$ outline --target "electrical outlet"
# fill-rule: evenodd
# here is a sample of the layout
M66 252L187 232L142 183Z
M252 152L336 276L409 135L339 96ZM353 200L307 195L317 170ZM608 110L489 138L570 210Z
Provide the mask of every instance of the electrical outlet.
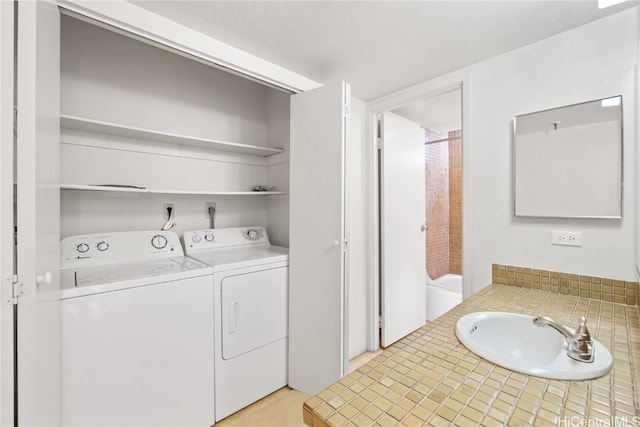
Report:
M582 246L582 241L581 232L559 231L552 231L551 241L552 245L578 246Z
M175 209L174 204L164 204L163 207L163 219L167 220L169 219L169 215L168 208L171 208L172 211L171 214L172 219L175 218Z
M216 203L214 202L205 202L205 217L206 219L210 219L211 218L209 210L209 208L213 208L214 219L216 215Z

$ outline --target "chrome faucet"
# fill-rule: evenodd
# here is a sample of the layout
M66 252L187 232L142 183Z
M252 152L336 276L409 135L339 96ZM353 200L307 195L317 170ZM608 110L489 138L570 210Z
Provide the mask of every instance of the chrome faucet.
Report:
M575 333L565 326L562 325L550 318L545 316L538 316L533 319L533 323L538 327L548 326L553 328L563 335L568 345L567 354L572 359L582 362L589 363L594 361L594 354L593 341L591 340L589 332L586 326L586 317L581 317Z

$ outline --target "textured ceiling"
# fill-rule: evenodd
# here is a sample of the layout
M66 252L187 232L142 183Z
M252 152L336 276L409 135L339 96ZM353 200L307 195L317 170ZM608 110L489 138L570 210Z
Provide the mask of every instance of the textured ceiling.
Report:
M597 2L589 0L571 1L320 1L201 1L133 1L137 5L195 29L212 37L324 84L341 80L351 82L353 96L368 101L454 70L576 27L638 4L636 0L602 10L597 9Z

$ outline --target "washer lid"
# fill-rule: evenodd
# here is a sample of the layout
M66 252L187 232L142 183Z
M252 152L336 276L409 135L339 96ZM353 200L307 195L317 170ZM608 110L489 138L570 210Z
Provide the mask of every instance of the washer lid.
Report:
M211 274L212 270L208 265L187 257L177 257L143 262L129 263L98 267L94 267L63 271L61 281L61 297L66 297L86 295L119 289L190 278Z
M213 267L214 272L260 265L279 262L288 261L288 249L282 247L274 246L268 244L263 244L221 249L214 249L206 251L200 251L190 256L207 264Z

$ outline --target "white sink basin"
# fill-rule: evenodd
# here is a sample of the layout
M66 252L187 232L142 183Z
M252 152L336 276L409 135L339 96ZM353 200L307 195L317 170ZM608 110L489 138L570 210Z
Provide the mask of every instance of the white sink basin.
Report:
M457 321L456 334L461 343L471 351L481 357L507 369L527 374L551 379L574 380L583 380L596 378L605 375L611 370L613 359L607 348L593 339L594 361L588 363L575 360L567 356L567 344L563 335L549 326L541 327L534 325L532 316L501 312L476 312L464 316Z

